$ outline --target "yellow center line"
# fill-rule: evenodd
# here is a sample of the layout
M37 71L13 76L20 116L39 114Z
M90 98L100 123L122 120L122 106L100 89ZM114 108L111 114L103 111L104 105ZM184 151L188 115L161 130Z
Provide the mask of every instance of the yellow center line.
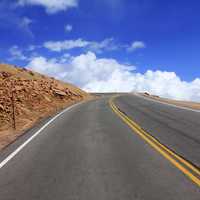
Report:
M162 155L168 160L177 168L181 171L188 177L196 184L200 187L200 179L193 174L186 168L181 164L183 164L192 170L197 174L200 175L200 173L199 169L198 169L190 163L172 151L162 144L152 136L143 130L137 123L132 120L117 108L113 102L114 97L109 100L109 104L113 111L136 133L144 140L149 144L158 152ZM179 161L179 162L177 161L178 159ZM176 158L177 160L174 159Z
M140 126L133 121L128 118L125 114L121 113L125 118L137 128L144 134L152 140L166 151L173 156L178 160L184 164L189 168L194 171L197 175L200 175L200 170L184 159L180 156L175 153L169 149L161 143L151 135L143 130ZM118 110L116 106L114 106L116 110L117 109Z

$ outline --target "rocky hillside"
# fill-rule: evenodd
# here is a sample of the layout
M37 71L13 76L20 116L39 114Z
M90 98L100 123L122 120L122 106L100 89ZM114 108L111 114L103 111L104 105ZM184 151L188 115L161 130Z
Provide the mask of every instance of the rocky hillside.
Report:
M45 76L35 72L26 69L3 64L0 64L0 148L4 146L10 142L18 136L24 130L30 127L37 121L42 118L52 114L61 109L69 105L79 101L84 100L90 97L87 93L72 85ZM16 127L16 130L13 129Z

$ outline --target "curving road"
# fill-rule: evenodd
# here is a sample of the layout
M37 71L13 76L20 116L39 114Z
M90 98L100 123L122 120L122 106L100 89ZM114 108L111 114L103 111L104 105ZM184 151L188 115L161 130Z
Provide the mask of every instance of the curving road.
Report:
M0 153L0 200L7 200L106 200L186 200L200 200L200 186L197 185L200 176L178 161L184 169L192 173L196 178L196 184L192 179L147 142L130 127L126 122L122 120L110 106L109 102L110 96L108 95L95 100L80 104L64 112L52 120L49 124L44 127L45 122L31 130L17 141ZM200 113L181 109L158 103L133 95L123 95L112 100L117 108L163 144L198 170L200 163Z

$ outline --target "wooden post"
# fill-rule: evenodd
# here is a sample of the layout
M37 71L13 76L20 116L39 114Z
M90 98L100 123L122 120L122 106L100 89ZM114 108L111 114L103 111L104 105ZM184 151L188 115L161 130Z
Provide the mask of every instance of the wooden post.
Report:
M15 102L13 90L13 86L14 86L12 81L11 88L12 86L11 91L11 99L12 113L13 127L14 130L16 130L16 125L15 110Z

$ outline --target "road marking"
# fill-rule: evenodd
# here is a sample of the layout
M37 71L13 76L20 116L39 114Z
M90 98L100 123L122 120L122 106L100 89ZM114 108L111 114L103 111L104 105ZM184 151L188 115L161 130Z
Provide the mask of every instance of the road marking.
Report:
M79 105L83 103L84 102L79 102L81 103L78 103L67 108L61 112L51 119L43 126L33 135L28 139L13 152L0 163L0 169L4 166L13 158L27 145L38 135L50 124L56 119L60 116L66 112Z
M150 134L144 131L144 129L143 129L135 122L129 118L124 114L122 113L130 123L131 123L144 134L148 137L154 142L158 145L163 149L173 156L178 160L188 167L189 168L198 175L200 176L200 170L189 162L184 159L180 156L171 150L161 143L155 138ZM115 105L116 109L118 108Z
M192 171L198 175L200 174L200 173L199 169L198 169L187 161L182 158L178 155L173 152L165 146L162 144L152 136L145 131L135 122L117 108L114 103L113 100L115 97L114 97L109 100L109 104L113 111L136 133L151 146L158 152L168 160L177 168L181 171L188 177L196 184L200 187L200 179L192 173L186 168L184 167L186 166L192 170Z

